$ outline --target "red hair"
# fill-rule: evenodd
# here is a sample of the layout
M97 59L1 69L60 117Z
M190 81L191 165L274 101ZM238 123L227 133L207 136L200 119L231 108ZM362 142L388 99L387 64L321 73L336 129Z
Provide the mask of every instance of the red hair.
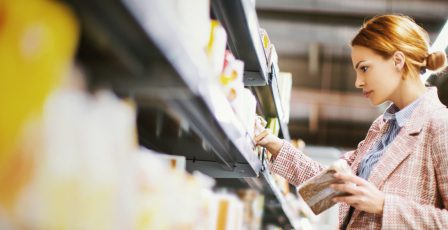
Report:
M428 53L429 43L429 38L428 34L423 28L416 24L414 20L407 16L397 15L384 15L380 16L376 16L364 23L362 27L351 42L351 46L361 46L369 48L386 59L390 58L397 51L403 52L405 56L404 75L419 76L419 72L423 69L427 69L437 71L441 71L446 65L446 54L442 51L438 51L430 54Z

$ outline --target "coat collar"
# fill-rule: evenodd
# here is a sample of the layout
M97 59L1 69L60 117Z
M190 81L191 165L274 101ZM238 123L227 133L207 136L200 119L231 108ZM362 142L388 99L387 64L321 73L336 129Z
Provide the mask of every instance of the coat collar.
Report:
M407 134L410 135L417 135L421 132L424 125L429 118L435 110L447 107L441 103L438 97L437 88L435 87L429 87L427 92L421 97L421 102L412 114L410 118L406 123L404 127Z
M403 127L405 132L409 135L416 135L420 133L422 129L424 124L428 119L431 114L434 110L446 107L439 100L436 87L428 87L427 91L419 98L419 102L413 112L410 116L406 121ZM383 127L386 123L383 118L381 118L378 125L376 130L371 130L379 132L380 130L387 131L387 129L383 129Z
M383 114L383 120L386 121L395 120L398 125L400 128L404 126L406 122L410 117L415 109L418 106L425 94L424 94L419 97L419 98L415 100L404 108L400 110L395 104L391 104L386 110Z

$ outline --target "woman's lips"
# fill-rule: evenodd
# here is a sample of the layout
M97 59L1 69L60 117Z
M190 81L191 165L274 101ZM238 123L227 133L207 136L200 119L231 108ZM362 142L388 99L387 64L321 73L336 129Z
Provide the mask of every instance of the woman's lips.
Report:
M363 91L364 96L367 98L373 93L373 90L368 90L370 91Z

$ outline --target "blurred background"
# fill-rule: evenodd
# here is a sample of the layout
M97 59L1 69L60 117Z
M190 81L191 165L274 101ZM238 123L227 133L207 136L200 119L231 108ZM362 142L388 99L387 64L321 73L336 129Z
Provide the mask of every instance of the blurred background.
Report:
M215 229L224 230L247 229L337 229L337 205L317 216L301 197L299 184L291 184L284 178L270 171L271 154L265 149L256 145L254 139L266 128L324 166L330 166L344 151L354 149L364 137L372 121L381 114L388 105L372 106L354 86L355 76L350 57L350 41L364 22L377 14L396 13L408 15L429 32L432 43L437 37L447 44L448 36L438 36L448 19L448 2L443 0L128 0L0 0L0 229ZM446 71L436 76L429 76L429 84L437 87L441 101L448 105L448 76Z
M278 52L280 70L293 73L293 88L291 98L291 110L289 127L292 138L303 138L307 144L353 148L363 139L372 121L388 106L372 107L359 90L354 87L355 75L351 61L349 43L363 22L376 15L391 13L398 13L410 16L421 26L429 32L432 43L440 32L446 21L448 13L448 2L444 0L358 0L354 1L344 0L340 1L332 0L257 0L256 5L261 27L266 29ZM439 88L439 97L444 104L448 105L448 79L445 72L443 76L430 78L429 82Z

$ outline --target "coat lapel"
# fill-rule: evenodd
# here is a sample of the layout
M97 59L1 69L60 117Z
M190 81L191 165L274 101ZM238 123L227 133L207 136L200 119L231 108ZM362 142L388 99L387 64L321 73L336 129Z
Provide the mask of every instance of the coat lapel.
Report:
M436 109L445 107L441 103L438 98L436 89L432 87L422 100L400 132L384 153L371 173L368 181L374 184L377 188L381 189L387 179L393 172L415 149L419 135L423 129L424 123L428 120L431 113ZM355 210L350 222L351 222L360 214L360 210ZM382 127L381 130L385 130Z
M355 154L357 155L351 166L352 169L354 174L357 174L358 169L360 163L365 155L366 154L371 150L373 146L383 134L385 127L385 122L384 122L381 117L380 119L377 126L369 130L366 136L364 145L356 151L359 151Z
M381 136L383 131L385 127L384 126L385 122L380 118L378 125L369 130L366 136L365 141L362 147L358 149L357 150L357 155L355 160L352 164L351 167L353 171L356 175L361 161L365 154L368 153L373 146ZM341 226L343 223L348 214L350 207L350 206L344 203L340 203L339 210L339 225Z
M371 182L378 188L382 189L381 188L384 182L389 176L397 167L400 163L408 157L414 149L418 135L408 135L407 130L401 130L401 131L383 154L377 164L373 169L370 175L369 180ZM407 129L404 126L403 129Z
M395 139L386 150L381 158L371 173L369 179L377 188L381 188L385 181L390 175L399 165L404 160L415 150L415 146L417 143L418 137L425 123L429 118L432 112L437 109L444 107L439 100L437 94L437 90L433 88L423 97L419 105L415 110Z
M382 186L386 180L390 175L411 153L415 149L414 146L418 137L419 132L417 133L411 133L414 135L409 135L408 129L405 125L400 132L384 153L370 174L368 181L372 183L381 190ZM360 210L355 210L352 217L350 222L354 221L361 212Z

